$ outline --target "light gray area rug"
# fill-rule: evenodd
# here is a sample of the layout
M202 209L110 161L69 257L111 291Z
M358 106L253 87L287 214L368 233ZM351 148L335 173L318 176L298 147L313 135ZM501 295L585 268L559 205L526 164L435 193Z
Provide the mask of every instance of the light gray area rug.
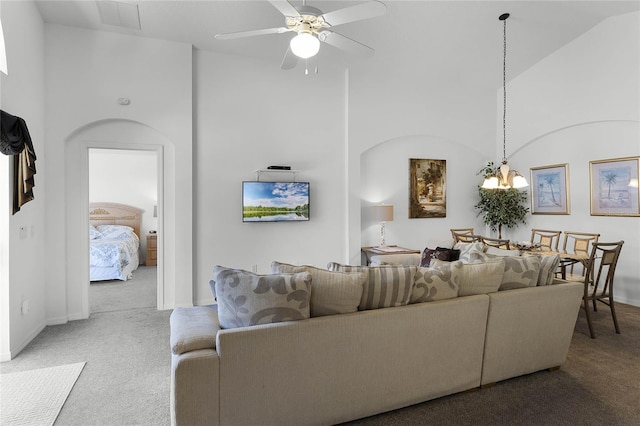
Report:
M67 398L84 367L85 362L11 373L0 375L0 425L17 426L53 425Z

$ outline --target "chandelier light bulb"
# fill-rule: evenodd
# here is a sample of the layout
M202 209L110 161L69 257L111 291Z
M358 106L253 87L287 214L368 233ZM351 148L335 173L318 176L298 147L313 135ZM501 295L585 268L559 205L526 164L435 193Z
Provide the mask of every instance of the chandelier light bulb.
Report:
M297 56L303 59L309 58L317 54L319 50L320 46L320 42L317 38L310 34L305 32L302 32L291 39L290 46L292 52Z

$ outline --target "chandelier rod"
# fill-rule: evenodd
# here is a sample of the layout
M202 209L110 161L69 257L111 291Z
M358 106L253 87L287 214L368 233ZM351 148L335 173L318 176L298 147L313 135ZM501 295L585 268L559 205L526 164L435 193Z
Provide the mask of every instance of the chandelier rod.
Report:
M507 105L506 82L506 64L507 48L506 25L506 19L510 16L509 12L504 14L500 15L499 20L503 21L503 164L506 164L506 115Z

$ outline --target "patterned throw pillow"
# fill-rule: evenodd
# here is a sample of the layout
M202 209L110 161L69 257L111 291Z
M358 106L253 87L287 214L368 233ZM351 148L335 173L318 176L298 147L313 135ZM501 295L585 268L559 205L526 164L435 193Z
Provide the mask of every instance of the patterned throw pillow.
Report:
M387 265L373 267L341 265L337 263L332 262L328 264L328 269L332 271L349 272L368 272L368 278L365 283L361 300L358 309L361 310L368 310L388 307L401 306L408 304L414 281L414 276L417 269L415 266Z
M482 263L487 261L486 255L484 251L484 244L481 242L474 242L470 243L458 242L453 248L460 250L460 254L459 259L464 263L470 264L473 263Z
M524 257L503 257L505 264L505 269L500 288L500 290L505 290L528 287L532 287L537 285L541 262L539 256L528 256Z
M525 254L524 257L528 257L531 256L535 257L539 257L541 262L540 271L537 282L537 286L542 286L551 285L555 277L555 273L558 266L560 262L560 258L559 254L551 254L547 255L543 254Z
M330 271L310 266L297 266L274 261L271 265L271 269L273 274L286 273L292 273L309 272L312 278L311 285L310 314L313 317L356 312L362 296L364 283L368 277L367 273L363 272L357 272L351 273Z
M415 277L415 281L410 300L410 303L417 303L448 299L457 297L462 273L463 263L460 261L449 262L443 261L429 268L418 268Z
M218 305L218 311L221 327L227 329L262 324L309 318L310 314L309 303L310 297L311 275L307 272L292 274L258 275L247 271L215 266L213 272L213 280L215 284L215 293Z
M478 294L483 294L495 292L499 290L504 272L505 267L504 260L501 258L496 260L484 263L468 264L463 263L458 295L463 296ZM434 266L438 266L445 262L438 260L433 260Z
M95 228L101 233L101 239L127 239L132 238L138 240L133 228L128 226L122 225L99 225Z
M459 259L460 254L460 250L438 247L435 249L430 249L427 247L423 252L420 267L429 267L432 259L437 259L445 261L455 261Z
M520 256L520 254L519 250L515 249L516 250L509 250L503 249L496 247L491 246L487 246L484 252L488 255L494 255L503 257L512 256Z
M90 240L98 239L101 238L101 234L94 225L90 224L89 225L89 236Z

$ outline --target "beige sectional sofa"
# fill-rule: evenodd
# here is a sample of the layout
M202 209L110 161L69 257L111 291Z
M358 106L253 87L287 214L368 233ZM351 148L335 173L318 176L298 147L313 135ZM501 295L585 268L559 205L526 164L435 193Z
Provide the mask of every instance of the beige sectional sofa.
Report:
M171 339L172 361L171 401L172 424L180 425L329 425L364 417L482 386L517 376L560 366L565 362L584 288L578 283L558 283L553 285L524 288L395 307L228 329L221 329L217 312L209 307L177 308L171 315Z

